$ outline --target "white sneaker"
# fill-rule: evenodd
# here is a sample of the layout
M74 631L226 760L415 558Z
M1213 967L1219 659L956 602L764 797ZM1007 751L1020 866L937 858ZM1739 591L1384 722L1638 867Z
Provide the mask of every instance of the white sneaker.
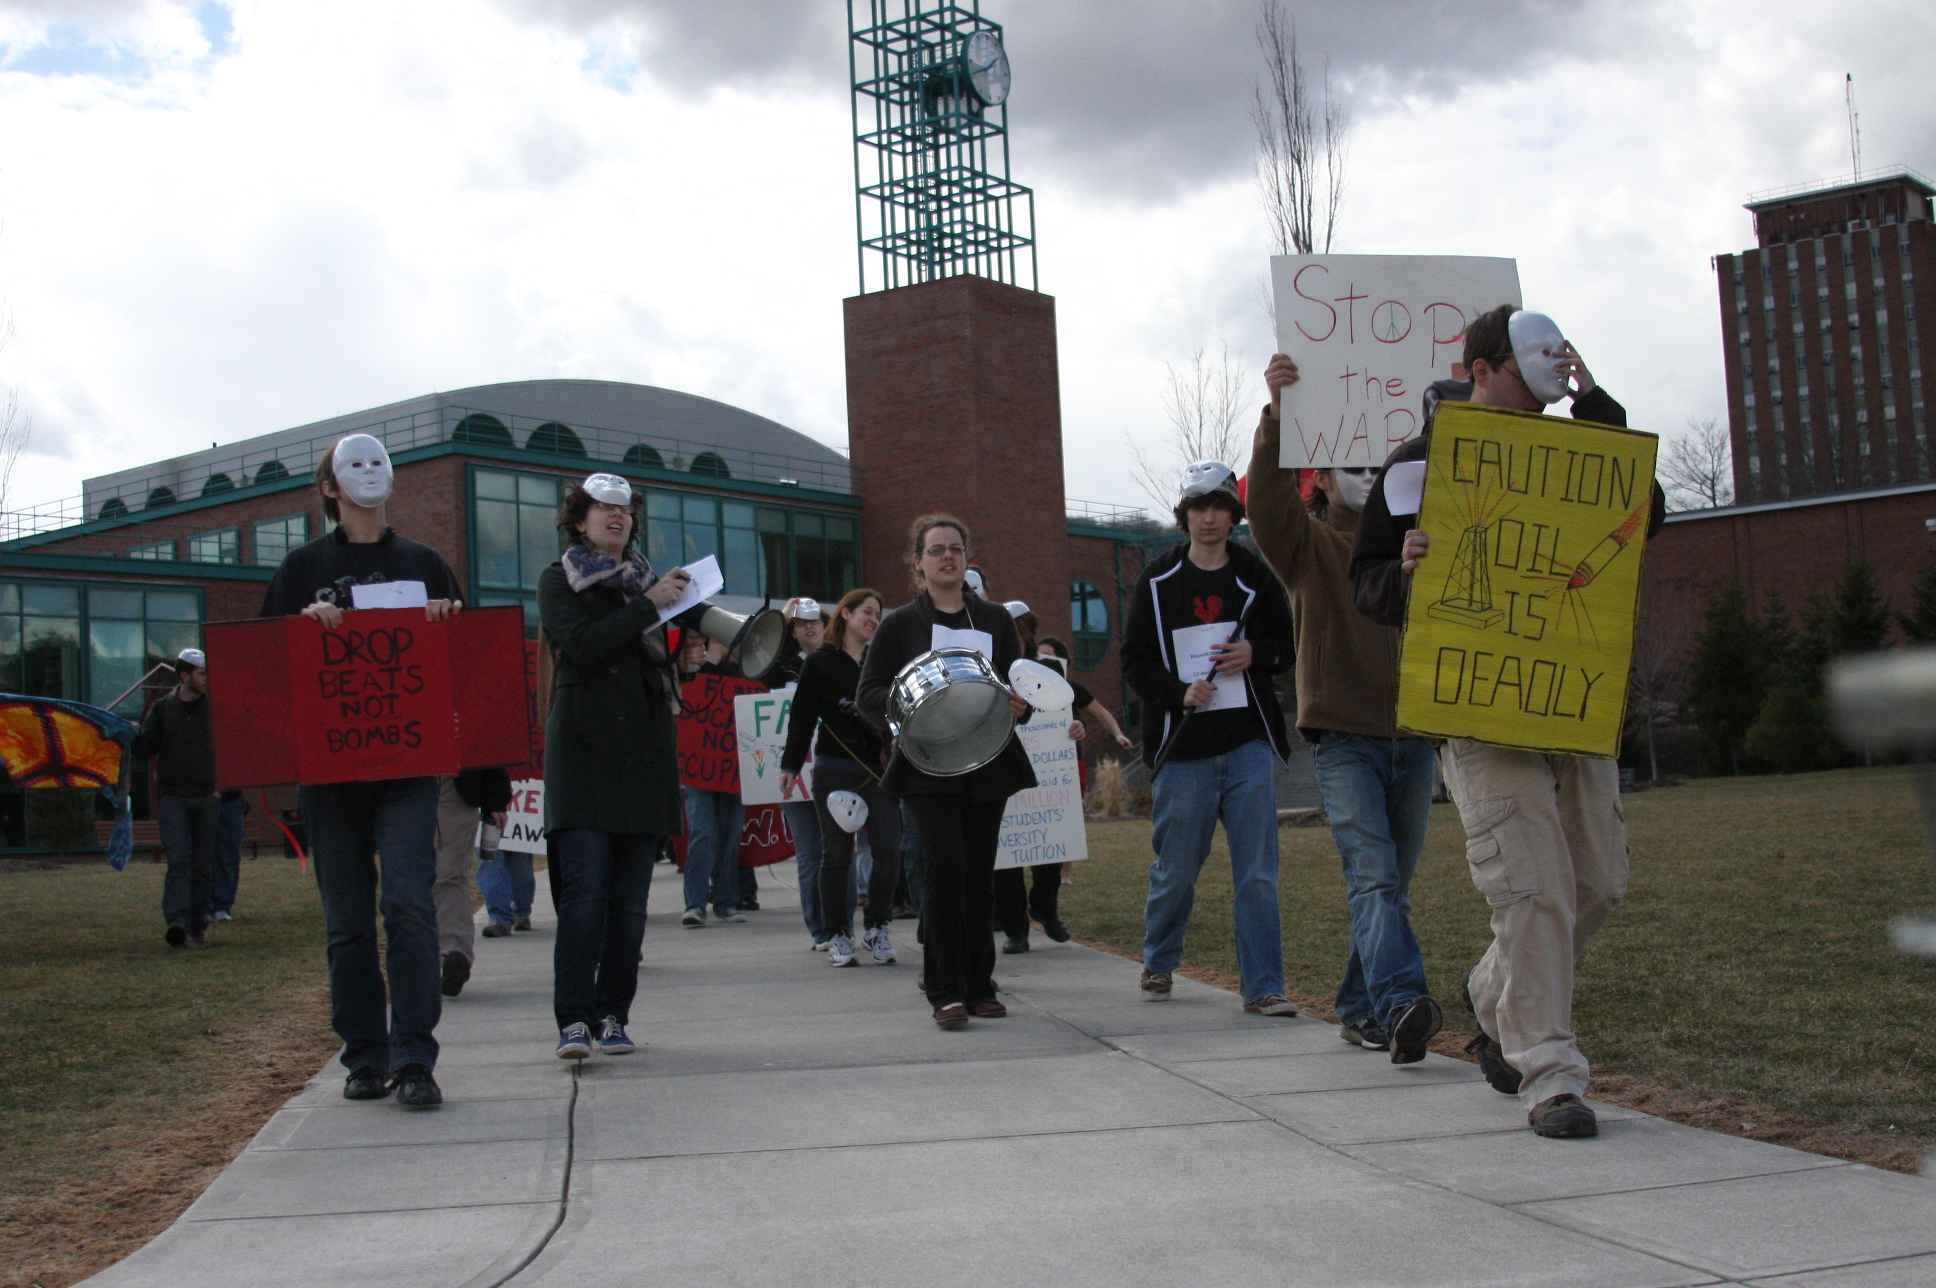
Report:
M232 922L233 919L230 913L226 911L218 911L212 914L212 920L216 922Z
M725 911L715 911L714 916L715 920L723 924L732 923L744 923L748 920L746 916L736 910L729 909Z
M685 910L681 918L681 925L685 927L703 927L706 922L706 912L704 908L698 907L693 907Z
M836 935L829 943L828 949L831 965L838 967L846 967L855 965L852 941L847 935Z
M872 954L873 962L878 965L893 964L898 960L887 927L874 927L866 931L863 941Z
M815 939L811 941L811 951L818 952L823 952L828 950L830 940L820 939Z

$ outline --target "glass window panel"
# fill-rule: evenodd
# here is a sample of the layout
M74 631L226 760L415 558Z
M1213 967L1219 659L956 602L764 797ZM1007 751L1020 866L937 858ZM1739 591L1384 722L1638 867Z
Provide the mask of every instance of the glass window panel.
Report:
M21 583L21 610L29 615L50 616L78 616L80 609L80 593L78 587Z
M825 520L825 533L828 538L849 541L853 540L855 536L855 527L853 519L830 517Z
M17 614L20 609L20 588L18 583L5 582L0 584L0 613L7 614Z
M681 518L678 494L657 490L647 491L647 514L649 518L677 521Z
M765 595L769 598L787 598L793 595L791 572L793 567L788 538L783 532L762 532L761 541L766 577ZM767 515L772 512L762 511L761 516L763 525Z
M838 596L827 575L824 540L817 537L795 537L796 562L796 594L826 601L836 600Z
M676 523L656 522L649 526L647 533L647 557L656 572L662 575L679 564L682 545L682 527Z
M517 507L509 502L480 500L476 504L476 540L478 563L477 577L480 585L518 586Z
M723 522L727 527L750 528L755 527L755 510L753 506L744 503L722 502Z
M824 535L825 527L823 517L817 514L803 513L794 513L793 518L793 530L796 537L818 537Z
M554 476L519 475L517 479L517 499L522 503L556 507L560 498L560 480Z
M146 627L147 645L146 666L150 668L158 663L175 660L183 649L203 647L200 622L156 621L151 619Z
M857 549L853 543L828 541L827 554L830 580L835 588L834 595L842 595L859 585Z
M520 506L521 531L520 576L517 584L526 589L535 589L538 577L545 567L558 558L559 540L555 524L555 513L552 507Z
M476 497L503 500L515 500L517 496L517 476L507 472L478 470L474 474L474 488Z
M0 691L19 692L24 688L21 676L20 639L20 619L9 612L0 616Z
M95 620L90 621L90 700L94 705L105 707L139 681L146 668L145 632L141 621ZM142 705L141 694L130 693L115 710L122 714L139 713Z
M682 520L688 524L713 525L717 523L718 511L718 503L710 497L685 496L681 498L682 504Z
M704 526L688 523L683 525L683 552L680 563L687 565L718 551L718 530L710 524Z
M235 563L239 561L239 529L227 529L198 535L186 542L189 561L205 563Z
M757 597L763 593L765 577L758 534L744 529L727 528L724 537L723 570L726 581L726 593Z
M167 541L130 548L127 552L128 558L147 560L167 561L175 559L173 541Z
M133 619L138 621L143 615L143 597L141 591L97 588L89 589L89 606L91 617L98 618Z
M765 533L779 533L783 534L787 532L787 515L785 511L761 508L758 513L758 529Z
M254 564L265 566L277 566L289 551L307 541L307 515L296 515L258 523L254 526L252 556Z
M151 620L159 619L173 621L199 622L201 618L200 597L191 591L148 591L146 598L146 615Z
M22 691L30 695L81 700L79 676L79 624L77 619L28 616L22 620Z

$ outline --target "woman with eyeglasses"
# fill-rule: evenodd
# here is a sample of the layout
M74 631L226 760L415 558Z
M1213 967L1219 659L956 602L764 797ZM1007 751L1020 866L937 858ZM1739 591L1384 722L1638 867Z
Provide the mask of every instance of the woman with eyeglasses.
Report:
M1037 785L1031 761L1015 736L992 761L970 774L942 778L922 772L895 746L882 782L886 792L907 802L924 852L923 883L924 989L937 1024L946 1029L964 1028L971 1016L994 1019L1008 1014L994 987L993 876L1001 822L1008 796ZM867 650L858 686L857 706L867 719L884 729L889 688L898 673L912 660L940 646L971 646L982 652L1000 677L1020 655L1020 642L1010 612L965 588L971 542L967 526L953 516L933 514L918 518L911 527L908 556L918 591L914 600L886 615ZM1028 703L1010 692L1011 714L1026 717ZM877 844L875 863L885 857Z

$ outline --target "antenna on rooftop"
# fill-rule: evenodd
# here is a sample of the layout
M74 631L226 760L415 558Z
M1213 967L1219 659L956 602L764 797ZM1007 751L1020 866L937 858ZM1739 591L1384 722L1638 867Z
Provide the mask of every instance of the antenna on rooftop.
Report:
M1849 142L1852 165L1853 177L1859 180L1862 171L1859 117L1855 103L1852 73L1845 73L1845 97L1849 134Z

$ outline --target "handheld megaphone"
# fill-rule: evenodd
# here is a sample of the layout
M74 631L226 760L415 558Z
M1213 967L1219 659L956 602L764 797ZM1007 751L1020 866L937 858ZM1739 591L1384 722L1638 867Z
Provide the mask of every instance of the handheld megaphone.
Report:
M842 830L850 834L858 832L866 823L868 816L868 806L865 800L856 793L844 790L831 792L826 799L828 813Z
M1046 711L1064 711L1072 707L1075 697L1073 689L1069 682L1055 670L1039 662L1019 657L1010 666L1008 676L1012 688L1033 708Z
M738 656L742 672L747 678L758 680L764 677L779 659L787 631L786 621L779 611L766 607L749 616L735 614L707 602L699 624L700 633L727 646L732 653Z

